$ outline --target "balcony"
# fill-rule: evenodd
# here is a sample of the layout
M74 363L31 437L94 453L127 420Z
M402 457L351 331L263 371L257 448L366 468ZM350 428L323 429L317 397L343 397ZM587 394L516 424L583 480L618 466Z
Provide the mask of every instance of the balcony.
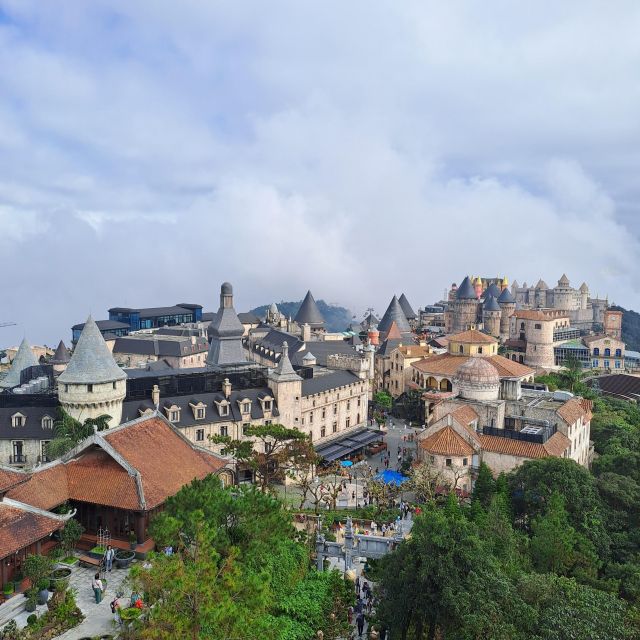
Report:
M25 464L27 459L26 455L22 454L14 454L9 456L9 464L15 465L20 464Z

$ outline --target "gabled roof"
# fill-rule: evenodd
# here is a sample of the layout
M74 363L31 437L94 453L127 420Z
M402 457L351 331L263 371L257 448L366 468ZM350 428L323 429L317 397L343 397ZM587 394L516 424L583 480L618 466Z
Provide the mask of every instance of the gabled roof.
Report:
M393 322L395 322L400 333L411 333L411 328L399 302L397 297L394 295L378 326L379 333L386 333L390 331Z
M294 319L299 325L307 324L313 328L318 328L324 326L325 321L310 290L309 289Z
M581 418L587 421L591 420L592 414L592 401L583 398L575 397L570 399L559 408L556 412L567 424L572 425L576 423Z
M499 305L496 299L493 295L489 295L489 296L485 298L483 305L483 311L496 311L500 312L501 310Z
M96 384L126 379L126 374L116 363L102 335L93 318L90 315L79 338L66 370L59 376L60 383L85 384Z
M473 285L469 277L466 275L464 279L458 288L456 294L456 300L467 299L476 299L476 293Z
M474 451L470 444L463 439L451 426L447 426L423 439L419 442L419 446L424 450L431 454L449 456L471 456Z
M50 509L68 500L73 500L130 510L143 511L157 507L191 481L219 471L226 463L222 458L193 444L166 420L158 414L152 414L104 432L94 434L59 460L35 469L28 481L10 490L9 496L43 509Z
M413 363L410 365L422 373L429 374L446 376L450 377L455 375L458 370L471 356L455 355L448 353L431 356ZM534 369L499 355L486 356L486 358L497 370L500 378L521 378L535 373Z
M515 303L515 299L512 294L509 288L505 288L501 293L497 299L499 304Z
M516 310L512 315L517 318L528 320L553 321L557 319L548 315L541 311L535 310Z
M0 466L0 496L10 489L28 480L29 478L29 474L23 471L18 470L2 466Z
M7 374L0 382L0 387L5 388L12 388L21 385L21 372L29 367L38 366L38 362L28 342L25 337L20 345L15 357Z
M500 454L532 459L550 457L561 457L571 443L569 439L562 433L556 432L543 444L490 435L479 434L480 441L482 450Z
M493 344L498 342L497 339L476 329L471 329L466 331L455 334L449 336L449 342L471 344L479 343L480 344Z
M399 303L402 309L405 316L408 320L416 319L417 317L408 300L404 293L402 293L399 299Z
M71 356L69 351L62 340L61 340L53 356L49 361L50 364L67 364L70 360Z
M387 333L386 340L401 340L402 336L395 320L392 320L391 324Z

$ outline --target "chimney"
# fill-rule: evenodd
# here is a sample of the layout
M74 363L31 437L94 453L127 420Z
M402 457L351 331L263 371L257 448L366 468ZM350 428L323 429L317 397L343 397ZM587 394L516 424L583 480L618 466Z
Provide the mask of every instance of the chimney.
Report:
M306 323L302 325L302 342L306 342L310 341L311 337L311 328L309 324Z
M231 394L231 384L228 378L225 378L222 386L222 390L224 395L226 399L230 399L229 398Z
M158 406L159 408L160 396L160 392L159 387L158 385L154 385L152 389L152 401L157 410Z

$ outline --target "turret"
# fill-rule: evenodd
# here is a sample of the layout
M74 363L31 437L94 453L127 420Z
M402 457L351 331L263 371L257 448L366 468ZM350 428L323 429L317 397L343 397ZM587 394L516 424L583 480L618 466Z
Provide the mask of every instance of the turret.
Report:
M242 341L244 327L240 322L233 306L233 289L230 283L226 282L221 285L220 306L208 329L208 333L210 340L210 346L207 361L207 366L214 367L246 362Z
M21 375L24 370L39 364L26 338L24 338L20 345L7 374L0 382L0 388L10 389L21 385Z
M276 368L269 375L268 380L268 384L276 399L279 413L282 424L299 427L299 418L301 414L300 403L302 379L295 371L292 367L288 352L288 344L285 340L282 345L282 352Z
M58 395L60 403L67 413L82 423L88 418L96 418L102 415L110 416L109 426L116 426L120 423L122 415L122 406L126 393L126 374L116 363L104 339L93 318L89 315L66 369L58 376Z
M476 299L480 299L482 295L483 287L483 283L481 278L477 277L474 284L475 295Z
M501 311L500 326L500 338L504 341L509 337L510 323L510 318L516 308L516 302L514 297L508 288L505 288L502 292L497 301Z
M485 330L493 336L499 339L501 332L500 330L501 326L501 319L502 311L495 297L490 295L484 300L483 311L483 322Z

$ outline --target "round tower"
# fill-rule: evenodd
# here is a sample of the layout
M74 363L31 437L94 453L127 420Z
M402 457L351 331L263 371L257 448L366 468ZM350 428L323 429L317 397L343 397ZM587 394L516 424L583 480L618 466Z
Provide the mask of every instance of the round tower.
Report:
M589 294L589 289L586 283L584 281L579 289L580 293L580 306L582 310L587 309Z
M555 362L554 354L553 337L554 324L553 320L547 317L541 312L528 312L537 315L528 317L524 320L526 324L526 349L524 362L529 366L536 368L550 368L554 366ZM520 321L519 315L517 320Z
M502 311L495 297L491 295L489 295L484 302L482 314L483 314L483 322L485 330L491 335L497 338L499 338L501 334L501 323Z
M462 398L470 400L485 401L491 401L498 400L500 392L500 381L498 372L488 359L481 357L471 357L457 370L454 379L454 384Z
M109 427L117 426L121 422L123 401L126 394L126 374L116 363L104 339L93 318L89 315L66 369L58 376L58 398L64 410L74 418L82 422L89 418L95 418L104 415L110 416Z
M475 325L477 321L477 316L478 304L476 296L476 291L468 275L462 282L456 293L456 299L451 306L451 333L458 333L467 330L470 325Z
M505 288L497 300L499 306L501 311L500 326L500 337L503 341L509 338L510 328L510 317L516 309L516 301L509 288Z

